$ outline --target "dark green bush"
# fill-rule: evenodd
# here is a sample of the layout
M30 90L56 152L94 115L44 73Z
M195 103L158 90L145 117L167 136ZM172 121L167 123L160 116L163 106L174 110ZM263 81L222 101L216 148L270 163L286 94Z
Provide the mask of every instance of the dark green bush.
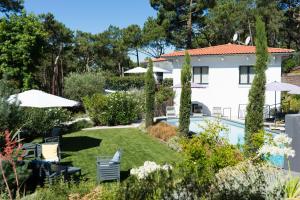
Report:
M8 103L7 100L11 94L13 94L19 92L15 90L10 82L4 80L0 80L0 131L3 131L8 128L8 129L13 130L21 127L23 116L23 114L21 108L17 105Z
M165 78L164 80L163 78L162 85L164 87L169 87L173 86L173 78Z
M65 78L64 91L65 96L71 99L81 101L83 97L88 96L90 96L96 93L100 93L104 92L104 88L105 80L103 74L98 72L99 73L72 73L67 77Z
M166 114L166 107L169 106L173 106L173 100L175 96L175 93L171 87L161 86L160 86L155 93L155 116L165 116Z
M4 173L6 177L8 183L12 193L15 194L17 191L14 189L16 188L16 184L15 175L13 171L12 165L7 161L2 161L0 159L0 162L2 162L2 166L4 170ZM21 162L17 161L17 158L15 158L16 169L18 176L19 185L21 185L25 182L29 175L29 172L27 168L28 166L28 162ZM5 190L7 190L2 174L3 173L0 169L0 193L4 192L8 192ZM20 191L18 191L18 192L22 192Z
M67 121L71 119L71 113L68 111L64 109L54 108L49 109L33 108L28 108L24 109L24 116L25 118L23 128L25 130L31 135L29 136L34 136L43 135L48 132L54 127L59 125L62 123Z
M106 77L105 88L108 89L120 91L127 91L134 88L139 89L143 88L144 86L144 76L126 76L122 77L116 76L109 76L111 77Z
M125 92L117 92L108 95L96 94L89 98L88 97L84 98L84 104L91 118L96 125L108 125L110 126L124 124L129 124L137 120L141 116L143 103L139 101L141 100L133 94Z

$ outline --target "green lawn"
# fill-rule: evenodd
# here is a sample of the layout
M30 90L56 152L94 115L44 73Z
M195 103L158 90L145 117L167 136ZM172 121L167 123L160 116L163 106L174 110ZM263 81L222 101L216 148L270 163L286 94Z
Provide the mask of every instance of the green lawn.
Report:
M123 179L127 177L130 169L141 165L147 160L154 161L158 163L172 163L180 160L180 155L163 144L154 138L141 132L137 129L131 128L126 129L110 129L104 130L82 131L72 133L63 136L62 145L62 163L69 164L75 166L81 167L83 175L92 180L96 180L96 157L102 155L113 155L118 148L121 148L123 153L121 161L121 178Z

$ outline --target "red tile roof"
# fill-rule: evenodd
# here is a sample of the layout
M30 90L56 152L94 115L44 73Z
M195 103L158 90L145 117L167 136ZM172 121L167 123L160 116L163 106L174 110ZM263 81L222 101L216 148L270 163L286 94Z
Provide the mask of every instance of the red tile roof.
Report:
M167 61L167 59L165 58L159 57L161 58L152 58L153 63L154 62L158 62ZM147 63L148 63L148 59L145 59L144 62Z
M166 61L167 59L161 57L159 58L153 58L152 60L153 62L157 62Z
M193 49L187 50L188 52L191 56L206 55L223 55L242 54L255 54L255 46L250 46L234 44L229 43L227 44L222 45L207 47L203 48ZM291 49L277 48L268 48L268 52L271 53L291 53L295 51ZM183 51L174 51L174 52L162 55L162 57L167 57L184 56L185 52L185 50Z

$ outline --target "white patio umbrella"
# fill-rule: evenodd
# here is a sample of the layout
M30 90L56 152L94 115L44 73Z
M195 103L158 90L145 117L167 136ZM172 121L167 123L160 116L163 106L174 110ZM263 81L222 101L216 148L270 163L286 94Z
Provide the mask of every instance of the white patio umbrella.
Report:
M203 85L191 82L191 88L205 88L205 86L203 86ZM181 88L181 84L177 84L171 87L172 88Z
M71 107L79 105L79 102L71 100L61 97L50 94L47 93L39 90L35 90L33 89L24 92L12 95L8 98L8 102L11 103L17 103L22 107L30 107L41 108L62 107Z
M131 74L137 74L146 73L147 69L145 68L140 67L137 67L133 68L124 72L124 73Z
M170 73L170 71L157 67L153 67L153 72L156 73L160 72L165 73Z
M293 89L292 90L287 93L289 94L298 94L299 96L300 92L300 87Z
M266 84L266 90L269 91L274 91L275 93L275 113L276 111L276 92L287 92L295 90L300 90L300 87L297 86L292 84L279 82L276 81Z
M145 73L147 72L147 68L140 67L137 67L133 68L124 72L124 73L129 74L140 74ZM160 73L158 72L165 73L170 73L170 71L157 67L153 67L153 72L156 73Z

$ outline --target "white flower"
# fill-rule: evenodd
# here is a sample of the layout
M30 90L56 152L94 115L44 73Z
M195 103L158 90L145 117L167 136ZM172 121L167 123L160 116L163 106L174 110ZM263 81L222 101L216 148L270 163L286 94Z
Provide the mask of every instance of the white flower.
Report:
M167 164L164 165L160 168L167 171L169 170L172 170L172 166Z
M156 171L160 169L165 170L171 170L172 168L173 167L167 164L163 166L161 166L155 163L156 162L149 161L145 161L143 166L141 166L138 168L133 168L130 170L130 174L136 176L137 176L138 179L142 179L146 178L149 174Z
M295 149L294 151L291 147L287 147L286 149L285 147L285 155L288 157L294 157L295 155Z
M281 145L287 145L291 144L292 140L292 138L288 137L287 134L281 133L279 135L278 133L275 137L274 135L274 139L273 139L276 145L280 146Z

